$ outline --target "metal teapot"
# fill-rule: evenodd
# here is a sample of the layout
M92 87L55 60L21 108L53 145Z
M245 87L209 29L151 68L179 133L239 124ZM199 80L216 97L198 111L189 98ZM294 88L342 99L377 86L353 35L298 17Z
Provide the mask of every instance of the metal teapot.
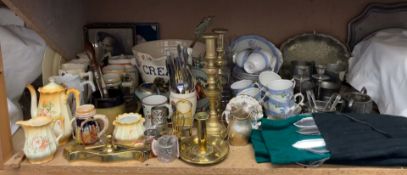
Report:
M37 96L34 87L30 84L26 86L29 91L31 95L31 117L33 118L37 116L44 116L52 118L53 122L54 122L53 129L56 135L62 134L62 137L59 142L62 144L67 142L72 132L72 127L70 122L72 117L71 111L67 101L70 94L73 94L75 98L75 105L77 108L80 104L80 92L73 88L66 89L66 88L56 83L55 83L54 79L50 78L50 82L46 85L38 89L40 96L37 106Z

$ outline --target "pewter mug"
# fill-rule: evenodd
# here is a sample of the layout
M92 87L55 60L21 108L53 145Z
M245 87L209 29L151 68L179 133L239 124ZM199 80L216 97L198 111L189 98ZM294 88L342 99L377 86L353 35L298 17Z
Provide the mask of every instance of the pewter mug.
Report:
M373 102L371 98L367 94L365 87L364 86L360 92L356 92L348 93L344 94L343 97L345 101L345 107L344 112L357 113L371 113L373 106Z
M251 115L241 116L232 115L232 121L229 123L228 128L228 137L230 145L237 146L243 146L248 144L249 142L249 138L251 134L252 130L252 124L250 116Z
M156 106L151 109L151 122L152 128L155 128L161 133L165 132L167 129L167 118L169 111L167 107L165 106Z

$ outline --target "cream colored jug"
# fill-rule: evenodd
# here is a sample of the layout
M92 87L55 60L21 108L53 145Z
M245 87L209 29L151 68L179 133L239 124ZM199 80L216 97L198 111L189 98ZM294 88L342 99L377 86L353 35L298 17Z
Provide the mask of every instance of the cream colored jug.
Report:
M77 108L80 104L80 92L74 88L67 89L62 86L58 84L51 78L48 84L38 89L40 96L39 101L37 107L37 97L35 89L32 85L27 85L31 95L31 114L32 118L38 116L42 116L51 117L53 120L53 130L56 135L63 135L60 141L60 144L64 144L68 141L72 132L72 127L70 122L72 117L72 114L68 105L67 99L71 93L74 95Z
M36 117L31 119L27 121L19 121L15 124L21 125L24 131L25 135L25 142L23 150L30 163L37 164L44 163L49 161L53 159L54 154L56 151L58 146L58 142L62 137L62 133L56 138L52 129L52 119L49 117L40 116L42 117Z

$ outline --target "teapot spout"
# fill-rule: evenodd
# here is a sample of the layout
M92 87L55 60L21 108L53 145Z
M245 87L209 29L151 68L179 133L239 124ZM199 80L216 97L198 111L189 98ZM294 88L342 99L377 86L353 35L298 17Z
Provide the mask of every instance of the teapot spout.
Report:
M29 91L31 95L31 117L33 117L37 116L37 96L36 92L34 88L31 84L28 84L26 87Z

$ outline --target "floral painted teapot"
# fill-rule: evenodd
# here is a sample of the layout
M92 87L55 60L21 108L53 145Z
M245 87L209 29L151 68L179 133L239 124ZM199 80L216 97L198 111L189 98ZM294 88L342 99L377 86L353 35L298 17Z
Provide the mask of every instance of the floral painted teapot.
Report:
M58 84L51 78L48 84L38 89L40 96L37 107L37 97L35 89L32 85L27 85L28 90L30 91L31 97L31 114L32 118L39 116L43 116L50 117L54 122L53 126L53 130L57 136L58 135L63 134L60 142L61 144L66 143L69 139L72 132L72 127L70 122L72 117L71 111L67 101L70 93L74 94L75 100L75 105L77 108L80 104L80 93L78 90L71 88L67 90L62 86Z
M23 150L29 161L34 164L38 164L47 162L53 159L54 154L56 151L58 146L58 142L61 138L63 136L62 133L56 137L52 129L52 118L43 116L39 116L26 121L19 121L15 124L21 125L24 131L25 135L25 142Z

